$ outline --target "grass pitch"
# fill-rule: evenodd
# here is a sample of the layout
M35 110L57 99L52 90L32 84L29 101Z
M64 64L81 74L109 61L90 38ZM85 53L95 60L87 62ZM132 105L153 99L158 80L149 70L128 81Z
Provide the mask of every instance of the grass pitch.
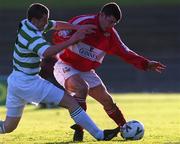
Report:
M100 141L96 141L89 133L85 132L85 137L82 143L91 144L91 143L114 144L120 143L125 144L180 144L180 94L118 94L113 94L114 99L117 105L121 108L125 115L128 121L134 119L143 122L145 129L145 135L143 139L138 141L125 141L119 136L108 142ZM38 110L35 106L29 105L25 108L24 114L21 121L19 126L13 133L4 135L0 135L0 144L64 144L73 143L72 140L73 131L68 127L73 124L73 122L70 117L67 110L63 109L50 109ZM93 119L101 129L109 128L113 128L116 126L112 120L107 116L100 104L99 104L92 99L88 97L88 113ZM0 117L4 119L5 115L5 107L0 107Z

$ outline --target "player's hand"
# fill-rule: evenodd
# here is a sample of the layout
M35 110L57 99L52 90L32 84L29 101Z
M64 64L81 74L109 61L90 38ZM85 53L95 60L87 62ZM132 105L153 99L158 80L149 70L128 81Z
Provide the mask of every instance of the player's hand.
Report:
M165 70L166 66L160 63L161 62L153 61L149 61L148 66L148 70L153 71L160 73L162 73L163 70Z
M95 33L95 31L97 28L97 26L92 24L88 24L84 25L80 25L78 26L78 30L82 30L83 31L87 34Z
M72 44L76 43L84 39L86 34L87 33L83 30L79 30L77 31L73 34L69 40L70 40Z

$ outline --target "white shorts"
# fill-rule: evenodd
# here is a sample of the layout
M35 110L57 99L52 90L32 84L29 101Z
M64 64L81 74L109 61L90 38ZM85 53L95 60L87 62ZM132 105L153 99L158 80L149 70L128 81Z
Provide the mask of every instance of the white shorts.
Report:
M8 86L6 102L7 111L7 115L17 117L22 115L22 112L21 112L25 105L26 103L30 103L37 104L45 100L46 103L53 103L57 105L59 104L64 95L64 90L62 90L58 88L49 82L43 79L39 76L37 75L33 76L27 75L21 72L15 71L14 70L8 78ZM16 111L17 109L17 113Z
M60 59L58 62L57 61L54 67L54 75L58 83L62 85L64 88L65 80L74 75L79 74L81 78L87 82L89 86L89 88L92 88L102 84L103 85L104 85L102 81L98 75L96 74L94 70L93 70L86 72L82 72L78 70L77 70L61 61Z

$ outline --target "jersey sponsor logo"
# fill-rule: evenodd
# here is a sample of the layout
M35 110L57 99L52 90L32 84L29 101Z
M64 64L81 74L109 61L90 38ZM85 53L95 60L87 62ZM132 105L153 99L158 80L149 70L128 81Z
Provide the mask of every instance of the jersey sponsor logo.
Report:
M71 31L69 30L61 30L58 32L58 36L65 38L67 38Z
M84 57L89 58L92 60L96 60L97 59L97 55L93 50L94 48L93 47L85 48L81 47L80 49L79 47L79 54Z
M79 44L75 44L73 45L68 47L68 49L82 57L88 59L92 61L96 61L97 62L102 63L103 59L105 55L105 52L92 46L86 44L81 42L77 43Z

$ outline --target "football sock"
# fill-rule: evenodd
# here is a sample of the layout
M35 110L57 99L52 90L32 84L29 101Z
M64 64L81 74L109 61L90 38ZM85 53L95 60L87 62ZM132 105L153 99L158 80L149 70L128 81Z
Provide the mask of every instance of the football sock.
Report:
M76 122L75 123L79 125L88 131L91 135L97 139L102 140L104 138L104 134L102 130L99 129L96 125L86 113L83 109L79 106L77 109L70 114L72 119Z
M85 112L87 109L86 100L85 99L74 96L75 99L78 103L84 110ZM83 131L83 129L79 124L78 127L79 125L79 130Z
M126 121L122 113L118 107L117 107L115 103L113 107L111 110L107 110L105 109L106 112L111 119L113 119L118 126L123 126L126 122Z
M5 133L4 122L2 121L0 121L0 134L1 134Z

